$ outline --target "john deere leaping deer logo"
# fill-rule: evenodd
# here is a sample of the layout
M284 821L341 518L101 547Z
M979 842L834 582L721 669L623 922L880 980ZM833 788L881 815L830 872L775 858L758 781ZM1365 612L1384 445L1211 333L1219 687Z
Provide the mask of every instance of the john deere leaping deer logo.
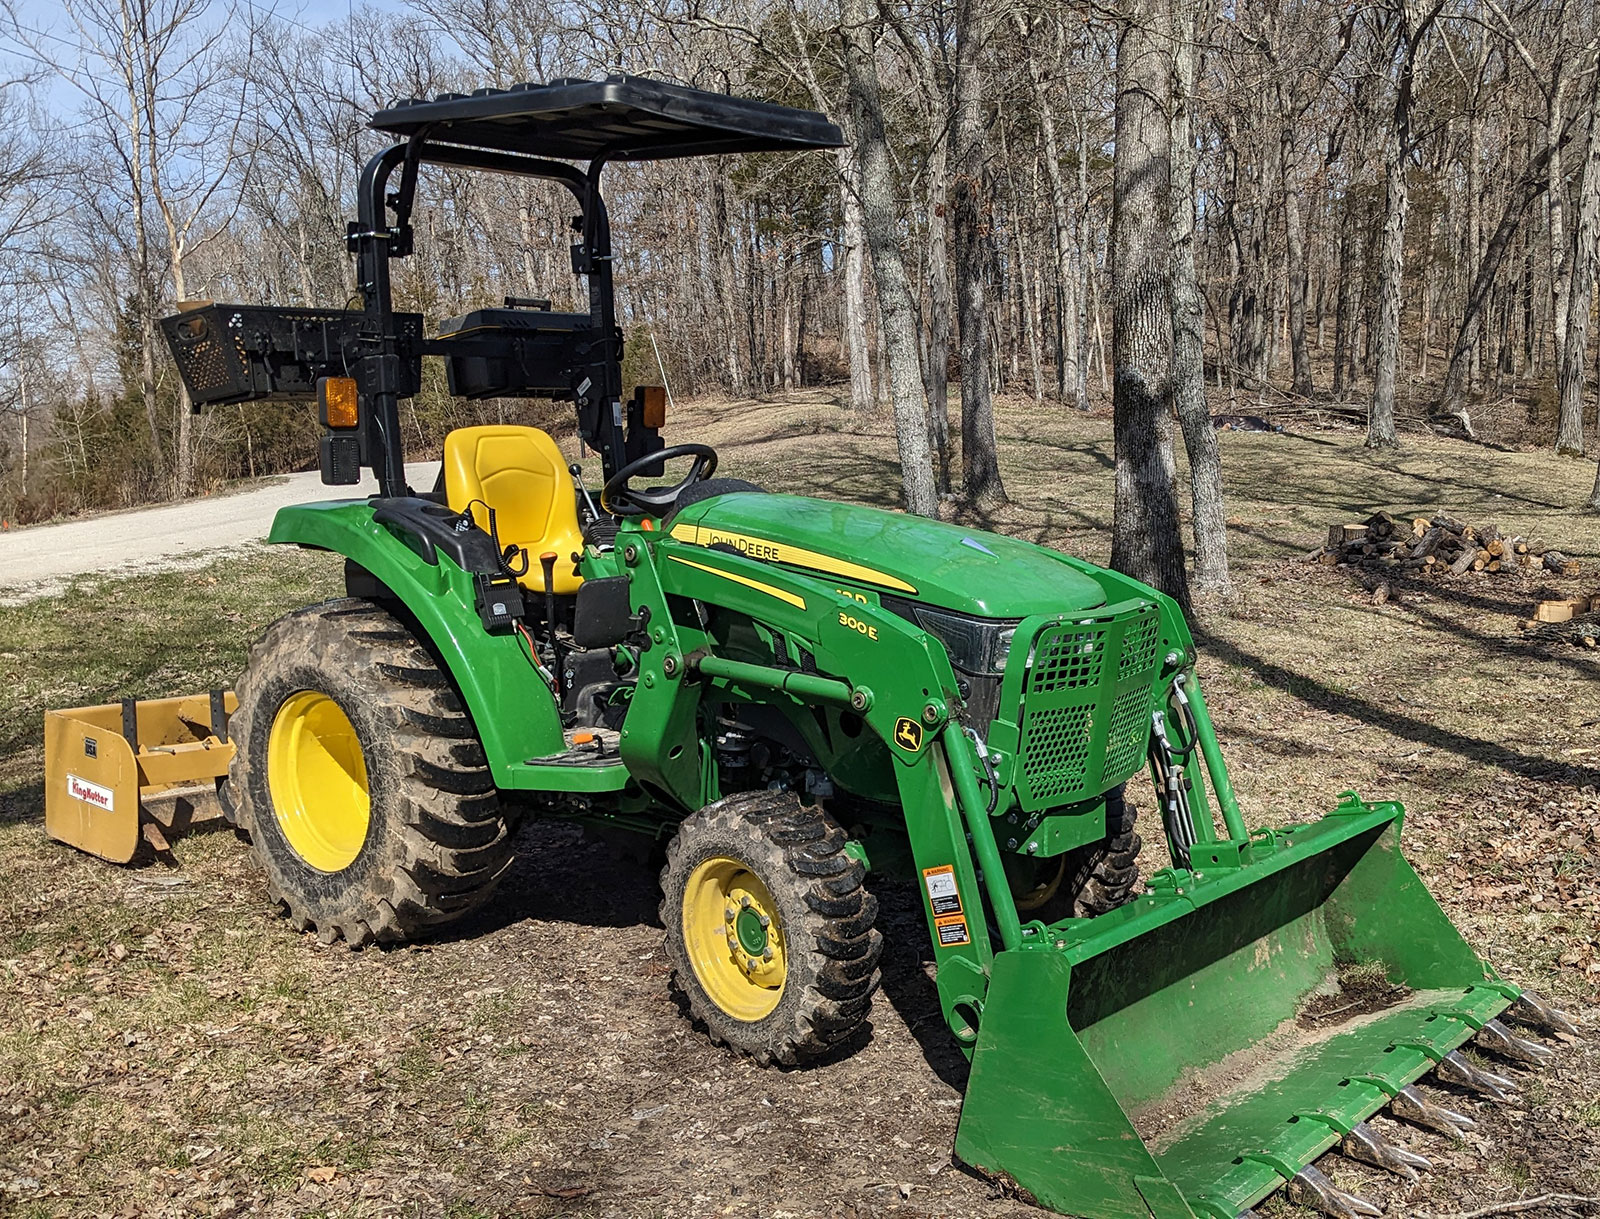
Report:
M920 750L923 740L923 730L921 725L913 719L902 717L896 721L894 733L895 743L910 752L916 752Z

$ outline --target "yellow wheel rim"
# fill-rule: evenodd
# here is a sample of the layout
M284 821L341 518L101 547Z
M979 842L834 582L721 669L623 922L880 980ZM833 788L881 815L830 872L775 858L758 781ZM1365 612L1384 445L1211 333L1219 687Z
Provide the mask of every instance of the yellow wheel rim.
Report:
M705 993L724 1013L740 1021L755 1022L770 1014L780 1001L787 973L783 931L775 902L764 883L742 863L731 858L716 857L700 863L688 877L683 900L683 931L690 964Z
M1056 895L1065 876L1066 855L1059 856L1056 868L1051 878L1047 881L1040 883L1027 893L1014 898L1017 909L1024 912L1030 912L1043 906Z
M278 709L268 739L268 782L274 814L287 842L305 863L321 872L335 873L349 866L358 856L366 840L371 816L368 776L360 743L348 717L335 701L320 692L305 690L292 694Z

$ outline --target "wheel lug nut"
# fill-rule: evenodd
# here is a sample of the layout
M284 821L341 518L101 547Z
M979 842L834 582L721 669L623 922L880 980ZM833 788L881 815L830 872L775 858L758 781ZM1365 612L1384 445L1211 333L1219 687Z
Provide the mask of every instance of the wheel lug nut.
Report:
M753 903L749 895L743 895L740 900L740 905L745 908L749 908Z
M725 917L726 921L732 922L736 916L737 910L732 907L725 908Z
M766 928L770 926L771 920L769 916L760 915L759 920L761 927Z
M770 946L763 950L763 960L768 961L772 960L774 955L772 948Z
M754 958L749 958L747 962L748 967L752 972L758 968L758 963Z

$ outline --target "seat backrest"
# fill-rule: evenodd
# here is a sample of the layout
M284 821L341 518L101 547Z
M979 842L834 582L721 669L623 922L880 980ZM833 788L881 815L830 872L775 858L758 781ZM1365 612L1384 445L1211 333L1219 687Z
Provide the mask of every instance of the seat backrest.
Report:
M572 554L582 551L583 541L577 519L574 483L554 439L538 428L516 425L490 425L457 429L448 434L443 448L446 498L451 511L464 512L474 499L493 507L501 546L512 544L528 548L531 567L520 583L531 589L543 590L543 577L538 556L550 550L557 554L553 583L556 593L575 593L582 579L573 572ZM480 526L487 527L487 514L476 508L474 516Z

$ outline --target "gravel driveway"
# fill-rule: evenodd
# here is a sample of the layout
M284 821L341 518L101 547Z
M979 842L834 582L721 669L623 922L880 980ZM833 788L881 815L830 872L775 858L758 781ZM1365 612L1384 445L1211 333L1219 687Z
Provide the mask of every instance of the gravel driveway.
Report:
M378 489L369 473L357 487L325 487L316 471L300 473L231 494L199 498L0 533L0 604L15 604L58 591L79 575L179 569L203 565L219 552L264 541L278 508L309 501L371 495ZM437 461L407 464L408 480L414 488L431 488L438 473Z

